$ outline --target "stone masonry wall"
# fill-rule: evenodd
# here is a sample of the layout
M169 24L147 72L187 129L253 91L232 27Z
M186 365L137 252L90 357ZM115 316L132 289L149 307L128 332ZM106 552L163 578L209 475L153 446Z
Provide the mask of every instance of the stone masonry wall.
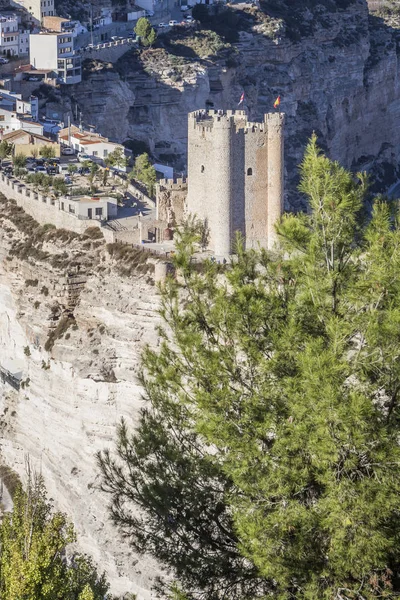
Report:
M50 223L54 225L58 228L64 228L78 233L82 233L89 227L100 227L100 222L96 220L82 220L73 215L61 210L59 199L54 199L35 192L19 182L8 178L4 174L0 174L0 192L4 194L7 198L11 198L15 200L19 206L23 208L25 212L34 218L38 223L42 225Z
M187 183L186 179L179 178L175 181L173 180L161 179L156 187L156 218L169 224L174 227L183 221L186 210L187 187Z

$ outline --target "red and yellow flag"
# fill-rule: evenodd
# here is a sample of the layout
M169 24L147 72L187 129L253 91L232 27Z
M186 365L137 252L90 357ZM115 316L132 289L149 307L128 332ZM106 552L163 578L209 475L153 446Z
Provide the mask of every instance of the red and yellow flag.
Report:
M276 99L273 106L274 106L274 108L280 107L279 106L281 101L280 94Z

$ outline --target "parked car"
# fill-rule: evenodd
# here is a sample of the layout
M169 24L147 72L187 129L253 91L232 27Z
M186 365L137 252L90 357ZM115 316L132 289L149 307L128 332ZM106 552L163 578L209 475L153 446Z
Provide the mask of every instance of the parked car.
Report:
M194 22L194 20L192 16L190 15L186 15L185 18L186 21L190 23L190 22Z
M29 76L26 81L37 82L41 80L41 78L37 76Z
M38 173L42 173L47 174L47 170L46 167L42 166L38 166L35 168L35 172Z
M170 20L169 22L169 26L172 27L176 26L178 25L178 21L174 20Z
M73 155L75 154L74 149L67 146L64 146L62 149L62 154L65 155Z
M189 9L188 5L184 5L186 4L182 5L181 4L181 8L180 6L182 12L187 11Z
M92 157L90 155L80 152L79 152L77 156L78 161L81 162L88 160L92 160Z
M151 17L153 17L155 13L153 12L155 11L146 11L146 16Z
M0 64L8 64L9 60L5 58L1 57L0 60Z
M57 175L58 171L57 167L53 166L49 166L48 168L47 166L47 174L52 176Z
M162 29L163 28L167 28L169 25L166 23L160 23L158 26L158 28Z
M65 184L69 185L72 184L72 180L70 176L66 175L65 174L64 180Z

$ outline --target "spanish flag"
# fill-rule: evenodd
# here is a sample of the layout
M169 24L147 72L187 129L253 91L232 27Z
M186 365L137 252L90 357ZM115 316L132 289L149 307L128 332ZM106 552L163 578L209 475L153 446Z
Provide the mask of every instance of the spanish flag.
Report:
M273 108L278 108L280 105L281 99L279 94L275 101L273 106L275 107Z

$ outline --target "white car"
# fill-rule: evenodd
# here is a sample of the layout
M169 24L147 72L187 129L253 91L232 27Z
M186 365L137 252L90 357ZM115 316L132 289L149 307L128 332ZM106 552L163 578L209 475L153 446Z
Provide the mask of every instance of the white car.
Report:
M9 60L5 58L0 58L0 64L8 64Z
M185 18L186 22L190 23L193 22L194 22L194 20L192 16L191 15L187 15Z
M159 29L168 27L168 24L166 23L160 23L158 26Z
M62 148L62 154L65 155L74 155L75 153L73 149L67 146L66 146Z
M188 5L181 5L180 9L181 9L182 12L187 11L189 9Z
M176 26L178 25L178 21L174 20L170 20L169 22L169 26L172 27Z
M77 156L77 158L79 162L83 162L88 160L91 161L93 157L85 153L79 152Z

